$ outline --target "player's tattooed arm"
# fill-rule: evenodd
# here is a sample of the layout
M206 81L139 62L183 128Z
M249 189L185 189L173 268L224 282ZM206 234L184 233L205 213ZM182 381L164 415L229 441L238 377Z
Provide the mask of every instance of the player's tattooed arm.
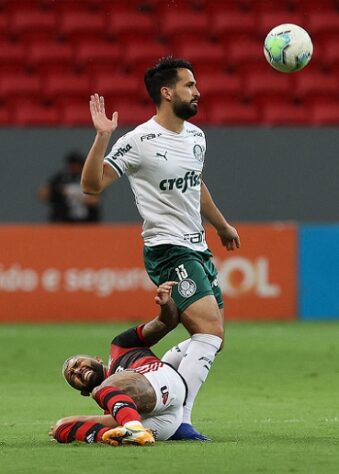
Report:
M151 346L155 344L162 339L162 338L179 324L179 316L177 308L171 296L172 287L178 283L173 281L169 281L160 285L157 289L157 293L155 297L155 302L161 307L161 311L159 316L145 324L142 329L142 335L146 343Z

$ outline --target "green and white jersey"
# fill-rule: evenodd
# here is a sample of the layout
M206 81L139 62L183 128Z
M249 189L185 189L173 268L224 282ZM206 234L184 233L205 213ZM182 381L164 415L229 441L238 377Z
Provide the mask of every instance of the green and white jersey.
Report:
M105 158L105 162L112 166L119 176L127 175L131 185L139 212L144 221L142 236L146 246L155 246L163 244L169 244L185 246L198 251L203 251L207 248L200 213L200 197L202 173L206 148L205 136L202 130L196 126L185 121L182 133L175 133L161 126L152 118L122 137L115 143L111 151Z

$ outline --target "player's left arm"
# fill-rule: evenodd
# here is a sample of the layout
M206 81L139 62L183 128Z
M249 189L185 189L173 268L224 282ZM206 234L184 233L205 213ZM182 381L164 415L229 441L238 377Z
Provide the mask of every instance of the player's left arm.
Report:
M205 183L202 180L201 189L201 196L200 200L201 208L201 213L204 218L215 228L218 234L223 245L228 250L234 250L240 247L240 238L237 231L224 217L214 202L210 193Z

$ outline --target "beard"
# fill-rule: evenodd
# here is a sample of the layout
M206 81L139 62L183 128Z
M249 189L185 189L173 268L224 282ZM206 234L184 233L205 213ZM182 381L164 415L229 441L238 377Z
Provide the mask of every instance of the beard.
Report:
M196 103L182 101L178 96L175 96L175 100L173 102L173 110L175 114L175 115L181 119L186 120L195 115L198 111L198 107Z
M88 380L86 380L86 389L89 393L90 392L96 387L102 383L105 377L103 365L99 363L93 363L92 367L92 371L90 376Z

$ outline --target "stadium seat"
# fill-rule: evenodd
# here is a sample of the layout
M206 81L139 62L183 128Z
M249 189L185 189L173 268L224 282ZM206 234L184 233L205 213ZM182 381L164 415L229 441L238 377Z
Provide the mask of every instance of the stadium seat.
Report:
M213 26L213 36L219 38L222 36L228 35L230 37L230 41L232 41L232 34L235 33L249 34L256 31L258 27L255 15L245 12L240 12L236 11L225 15L213 15L211 18L211 23Z
M90 35L97 38L104 37L106 32L104 17L99 12L81 11L67 11L67 10L62 13L58 22L58 31L61 36L67 38L71 41L78 39L89 37Z
M147 42L139 43L135 42L131 42L126 45L124 52L124 61L126 68L133 70L136 74L143 75L145 68L152 66L157 59L167 55L172 51L169 51L167 47L162 44L154 42Z
M240 102L236 100L224 100L226 101L219 100L210 102L208 110L208 121L214 125L253 125L258 123L258 113L256 109L253 105Z
M211 28L206 15L199 13L188 11L179 12L170 10L159 18L161 25L161 33L169 40L182 33L198 33L203 38L209 38Z
M135 11L131 11L127 12L114 12L107 18L106 26L108 34L113 37L122 44L126 41L149 41L156 38L157 26L153 21L153 17L151 15L142 13Z
M262 98L269 100L274 96L287 97L293 92L293 77L287 74L282 74L277 72L270 68L267 68L263 71L258 72L256 71L250 72L243 76L243 88L244 96L248 97L257 102Z
M0 95L6 98L16 96L24 96L28 97L40 94L41 88L41 83L40 79L38 75L29 75L22 72L21 74L15 73L4 75L3 73L0 77Z
M57 42L58 41L40 43L42 42L38 41L36 42L32 42L27 45L27 50L26 61L29 66L38 68L43 65L68 65L73 64L73 53L71 47L67 43Z
M311 107L310 115L311 117L311 123L315 125L322 126L322 125L337 126L339 125L339 103L338 99L334 101L331 99L327 101L323 101L315 102Z
M116 99L127 97L128 98L138 98L140 91L140 89L144 87L143 85L142 78L138 78L136 75L130 74L117 74L109 76L105 76L101 74L99 74L92 78L92 89L99 93L100 95L104 95L106 97L112 97L112 96Z
M89 96L92 91L90 85L88 76L84 74L68 73L57 75L54 74L46 75L43 82L43 93L44 97L49 98L53 98L57 96L61 96L68 95L75 97L83 97L87 100Z
M75 63L79 65L87 67L90 64L96 63L100 65L103 64L120 63L122 55L122 49L117 43L113 43L105 41L85 41L83 42L79 42L74 48L74 53Z
M227 41L224 45L225 49L225 62L227 62L228 66L236 70L241 71L243 65L250 69L252 65L254 66L258 63L262 62L264 57L263 48L263 42L256 40L253 38L244 37L236 41L232 42Z
M339 10L335 10L331 11L319 12L315 13L311 12L307 15L307 28L312 34L314 36L324 33L327 34L332 32L337 34L339 31Z
M31 8L20 9L16 10L10 15L10 19L9 23L11 32L16 35L20 35L25 32L30 32L38 30L41 32L44 31L50 32L55 30L56 22L56 18L53 12L35 10Z
M146 103L135 101L137 100L125 100L115 101L113 106L115 111L116 109L119 113L119 121L120 125L129 125L138 124L148 120L155 114L155 109L151 103Z
M0 70L6 68L7 65L11 66L12 65L21 65L21 67L24 62L25 56L25 50L24 46L20 43L6 42L0 42Z
M296 96L305 99L312 99L326 95L334 98L339 96L339 78L337 74L326 74L319 72L306 73L306 70L304 74L298 74L295 79L295 86L294 91Z
M5 107L4 105L0 105L0 125L5 126L11 124L11 107Z
M92 127L92 121L90 113L88 101L78 101L70 99L62 100L60 104L61 124L67 126L81 126Z
M279 24L287 23L291 23L299 25L305 28L305 18L303 14L299 12L291 12L288 11L284 12L262 12L258 19L258 24L257 29L260 36L263 40L265 38L269 31Z
M197 73L219 71L225 69L224 56L224 52L223 47L219 44L208 41L200 40L199 42L178 44L177 46L173 48L175 55L186 59L192 63Z
M243 90L243 86L239 76L218 72L213 73L215 74L206 74L202 73L196 76L198 89L201 95L201 103L208 105L209 100L213 99L220 100L226 97L241 97Z
M292 125L305 125L309 123L310 119L308 110L303 103L303 105L296 105L292 103L285 100L277 101L268 101L260 107L261 124L266 125L283 125L287 126Z
M13 124L20 126L45 126L58 125L60 122L60 118L58 109L52 106L46 106L42 104L31 101L20 101L14 105L13 110Z
M330 11L334 13L338 8L338 1L336 0L293 0L296 9L302 12L311 14L316 15L323 12Z
M333 35L329 40L324 42L321 46L321 52L318 53L321 58L323 66L331 67L335 67L339 66L339 50L338 46L339 42L339 30L337 35ZM314 52L316 53L318 49L317 47Z

